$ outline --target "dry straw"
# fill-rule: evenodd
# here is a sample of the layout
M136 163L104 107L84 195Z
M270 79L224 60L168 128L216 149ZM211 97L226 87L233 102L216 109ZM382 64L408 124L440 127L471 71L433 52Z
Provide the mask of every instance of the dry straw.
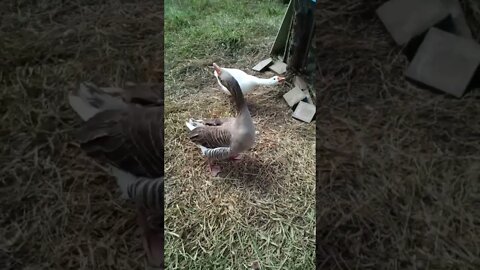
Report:
M317 266L324 269L478 269L480 265L479 256L480 230L479 193L480 157L478 88L459 99L415 87L405 81L404 72L408 63L375 14L375 9L386 1L326 0L320 2L317 17L318 100L317 145ZM478 41L480 37L480 4L474 0L462 2L470 26Z

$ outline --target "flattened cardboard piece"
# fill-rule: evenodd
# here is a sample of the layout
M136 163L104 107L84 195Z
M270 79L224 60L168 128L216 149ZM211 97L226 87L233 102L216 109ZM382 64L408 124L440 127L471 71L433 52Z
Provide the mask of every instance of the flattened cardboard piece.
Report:
M315 115L316 109L317 108L313 105L302 101L300 101L292 115L293 118L303 121L303 122L310 123Z
M406 71L406 77L413 80L442 91L460 98L467 88L475 73L480 64L480 45L473 40L455 35L433 27L427 34L424 40Z
M274 62L275 63L268 68L279 75L283 75L282 74L286 73L287 65L283 62L278 60Z
M305 93L300 89L297 87L295 87L283 95L283 97L287 103L291 108L306 97Z
M255 71L260 72L264 70L266 68L271 64L273 63L273 59L272 58L268 58L261 61L255 65L252 69Z
M376 10L377 14L398 45L403 45L409 42L414 37L426 31L431 27L443 20L450 15L450 11L447 5L443 1L437 0L392 0L385 3Z

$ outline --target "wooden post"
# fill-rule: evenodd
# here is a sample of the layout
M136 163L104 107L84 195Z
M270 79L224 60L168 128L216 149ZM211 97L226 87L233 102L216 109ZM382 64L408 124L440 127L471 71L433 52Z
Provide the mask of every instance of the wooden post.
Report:
M306 66L307 57L309 52L311 39L311 33L313 33L314 21L314 10L316 1L308 0L294 0L294 8L295 14L293 20L293 26L289 50L288 65L288 70L292 72L302 72Z

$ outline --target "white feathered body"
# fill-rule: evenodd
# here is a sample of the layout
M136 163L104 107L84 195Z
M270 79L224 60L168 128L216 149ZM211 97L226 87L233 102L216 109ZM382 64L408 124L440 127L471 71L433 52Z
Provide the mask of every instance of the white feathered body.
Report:
M228 68L222 68L229 72L235 79L238 83L241 89L243 94L245 94L251 91L260 85L274 85L276 82L271 79L266 79L260 78L250 75L243 71L238 69ZM230 95L230 93L226 87L221 84L219 77L216 71L214 71L214 75L221 90L225 92L226 94Z

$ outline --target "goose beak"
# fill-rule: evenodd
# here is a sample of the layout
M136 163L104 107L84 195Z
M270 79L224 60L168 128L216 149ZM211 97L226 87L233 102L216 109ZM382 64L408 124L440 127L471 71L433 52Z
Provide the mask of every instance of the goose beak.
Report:
M213 66L218 76L222 75L221 74L221 68L215 63L213 63Z
M280 77L279 75L278 79L279 83L281 83L285 82L286 78L284 77Z

